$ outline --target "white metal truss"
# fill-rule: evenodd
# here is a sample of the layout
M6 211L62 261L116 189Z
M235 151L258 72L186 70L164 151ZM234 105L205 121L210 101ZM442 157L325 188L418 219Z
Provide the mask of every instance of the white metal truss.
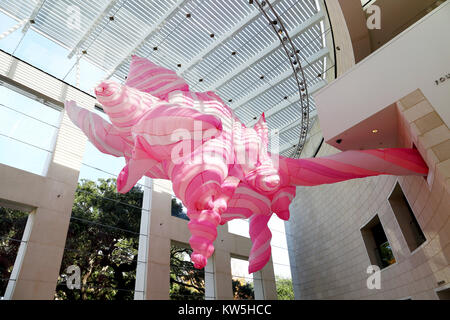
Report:
M32 12L28 19L28 22L27 22L22 30L23 33L26 33L29 29L31 25L33 20L35 19L38 14L40 9L44 3L46 1L44 0L39 0L36 4L33 11Z
M187 0L178 0L175 4L166 11L164 15L159 18L155 25L150 28L146 34L146 36L133 46L131 50L110 70L105 78L110 78L122 65L132 54L140 49L147 41L149 39L157 32L161 29L166 22L168 20L177 13L178 8L184 4Z
M196 55L189 63L183 64L179 71L179 73L181 76L188 71L197 64L204 58L210 54L218 47L223 43L231 39L242 30L247 26L255 21L260 15L260 10L256 9L250 13L246 18L236 25L225 34L213 42L207 47ZM272 6L276 5L282 0L276 0L272 2Z
M74 56L84 43L91 35L98 26L103 20L106 16L116 4L119 0L110 0L103 9L98 16L92 23L78 42L71 51L68 56L68 59L70 59Z
M279 152L278 153L280 154L291 148L292 148L298 144L299 140L298 136L297 138L294 139L280 146ZM310 115L310 123L312 123L316 120L313 118L317 116L317 113L315 113ZM305 142L306 143L310 137L309 132ZM292 126L287 129L283 131L285 131L289 129L292 129L295 125ZM281 132L277 133L279 134L283 133Z
M279 43L278 39L269 46L263 50L257 55L250 59L239 67L235 69L230 71L227 76L225 76L220 80L210 85L207 91L214 91L216 90L228 82L233 78L259 61L263 59L272 53L279 48L280 43ZM298 26L293 30L289 34L291 38L295 38L295 37L321 21L325 18L324 12L319 12Z
M238 109L247 103L273 87L286 80L292 76L293 72L290 68L272 80L267 82L248 95L243 97L234 104L232 105L234 111ZM322 48L322 49L306 59L307 60L301 62L303 69L309 64L313 64L318 61L322 59L329 54L328 48Z

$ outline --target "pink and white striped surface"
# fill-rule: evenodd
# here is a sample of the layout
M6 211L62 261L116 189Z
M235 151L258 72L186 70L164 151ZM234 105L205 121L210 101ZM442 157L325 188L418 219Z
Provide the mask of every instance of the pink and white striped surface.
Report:
M325 157L305 159L291 159L268 153L268 128L263 115L253 128L248 128L240 122L231 109L213 92L191 92L187 83L174 72L156 65L146 59L133 56L126 84L122 85L109 81L102 82L95 90L97 98L110 118L111 124L90 111L80 108L72 101L66 101L66 111L71 119L100 151L126 160L126 165L118 175L117 186L119 192L126 193L144 176L172 181L174 194L187 206L191 235L190 244L193 250L192 259L196 268L203 268L214 251L213 244L217 236L217 227L233 219L249 219L250 237L253 244L249 257L249 272L253 273L263 268L271 257L271 234L267 224L273 212L284 220L289 219L289 205L295 196L296 186L311 186L385 174L398 175L427 175L428 168L416 149L388 149L348 151Z

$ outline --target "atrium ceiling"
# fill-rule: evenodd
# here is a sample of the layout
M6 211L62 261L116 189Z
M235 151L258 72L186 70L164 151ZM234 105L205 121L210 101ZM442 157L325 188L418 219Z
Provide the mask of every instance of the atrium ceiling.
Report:
M90 0L1 0L0 11L18 21L28 21L21 31L25 32L30 28L68 50L68 58L75 57L74 67L78 59L86 59L106 72L106 76L124 81L127 74L132 54L147 58L156 63L175 71L186 80L194 91L214 91L232 108L244 124L252 126L264 111L270 129L278 133L281 154L289 156L298 142L300 134L301 113L298 88L289 60L274 30L256 4L249 4L249 0ZM325 40L326 33L324 21L326 14L320 7L317 0L271 0L271 4L281 19L299 53L305 74L310 95L326 85L326 74L332 70ZM314 101L310 98L310 119L316 115Z

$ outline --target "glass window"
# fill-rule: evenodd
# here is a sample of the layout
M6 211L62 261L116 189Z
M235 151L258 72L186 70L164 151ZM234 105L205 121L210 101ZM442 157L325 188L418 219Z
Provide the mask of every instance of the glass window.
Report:
M406 242L411 252L424 243L426 240L425 236L410 206L408 201L403 192L398 182L392 193L389 198L389 202L399 225Z
M171 300L205 300L205 273L204 269L196 269L190 258L192 251L192 249L187 245L172 243L170 251L170 289L169 296Z
M394 264L396 260L391 247L379 218L377 214L373 219L366 224L361 230L363 238L371 264L379 266L381 270L382 269L390 265Z
M0 207L0 299L4 295L9 282L19 248L22 242L22 239L28 217L28 212L2 207Z
M40 175L45 176L53 152L61 118L61 108L49 103L44 104L43 100L26 93L13 90L0 84L0 162L4 164Z
M171 207L171 214L172 216L187 220L189 220L189 218L187 215L187 209L179 199L173 196L172 198Z
M248 268L249 264L248 260L241 259L237 258L231 258L231 268L232 278L233 294L234 300L254 300L255 298L254 292L253 275L248 273Z

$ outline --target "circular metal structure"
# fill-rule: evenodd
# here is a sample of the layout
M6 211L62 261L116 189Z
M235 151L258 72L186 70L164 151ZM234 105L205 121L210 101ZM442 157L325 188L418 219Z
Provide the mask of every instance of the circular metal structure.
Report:
M281 19L269 1L264 1L254 0L253 4L257 5L262 13L264 15L279 39L289 61L297 84L300 98L301 124L299 140L294 151L290 154L292 158L299 158L304 146L309 128L309 97L306 78L299 57L300 50L295 47Z

